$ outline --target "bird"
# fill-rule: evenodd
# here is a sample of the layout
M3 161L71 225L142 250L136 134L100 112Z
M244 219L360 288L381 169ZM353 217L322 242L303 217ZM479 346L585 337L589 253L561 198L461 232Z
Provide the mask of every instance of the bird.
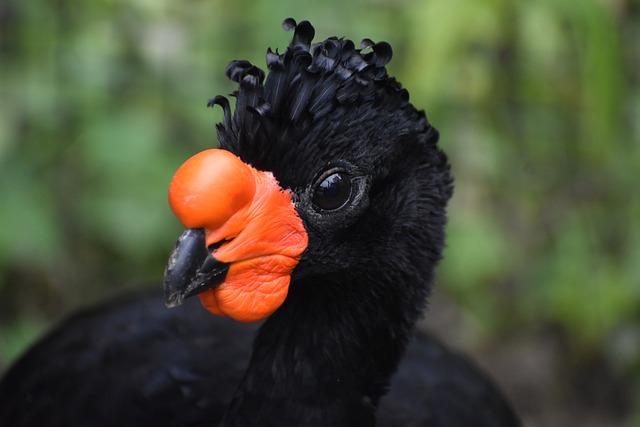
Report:
M207 106L221 108L224 116L216 126L219 145L191 156L176 172L169 187L169 206L186 229L169 255L162 288L121 297L78 312L58 325L14 363L0 382L0 426L134 425L277 426L519 426L519 417L499 388L469 360L415 327L427 304L444 247L447 204L454 190L449 159L438 145L439 133L410 101L408 91L385 69L393 54L390 44L364 39L358 48L350 39L334 37L313 44L315 29L311 23L287 18L282 25L294 34L284 53L266 49L267 72L245 60L232 60L225 73L238 86L230 97L211 97Z

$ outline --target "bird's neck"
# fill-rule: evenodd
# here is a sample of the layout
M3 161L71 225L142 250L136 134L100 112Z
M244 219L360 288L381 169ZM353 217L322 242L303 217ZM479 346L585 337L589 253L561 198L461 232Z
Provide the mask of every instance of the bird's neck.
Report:
M419 301L409 301L396 295L391 288L363 281L347 283L297 283L292 288L285 304L267 320L256 337L250 364L226 415L226 425L276 425L280 426L295 425L367 426L375 423L375 411L380 397L386 392L390 378L397 366L423 304Z

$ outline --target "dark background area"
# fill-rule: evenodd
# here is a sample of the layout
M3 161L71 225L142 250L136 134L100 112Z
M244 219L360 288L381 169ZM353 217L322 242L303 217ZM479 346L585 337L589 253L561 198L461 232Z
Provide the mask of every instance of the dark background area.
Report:
M457 187L450 208L449 241L431 305L422 325L473 357L505 390L529 426L640 426L640 114L640 0L460 0L280 1L58 0L2 1L0 11L0 371L55 322L71 310L144 285L159 287L166 258L182 228L167 207L166 192L173 173L188 156L216 144L214 124L221 119L221 111L205 109L207 98L234 90L223 71L231 59L248 59L263 68L266 47L285 49L291 35L280 27L285 17L312 20L319 40L332 35L388 41L395 50L389 69L411 93L411 98L441 132L441 144L451 158Z

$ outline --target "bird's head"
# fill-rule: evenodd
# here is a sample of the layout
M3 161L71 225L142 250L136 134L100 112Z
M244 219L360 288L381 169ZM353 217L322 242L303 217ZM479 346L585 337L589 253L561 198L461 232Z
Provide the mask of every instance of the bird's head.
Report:
M388 43L365 40L359 50L351 40L333 38L311 45L315 31L309 22L287 19L284 28L295 30L293 38L285 53L267 51L267 73L245 61L232 61L226 73L238 86L234 113L225 97L214 97L208 104L222 106L225 119L217 126L221 149L206 150L189 159L175 174L169 190L170 207L187 229L171 254L165 273L165 292L168 305L178 305L185 296L198 294L209 311L244 321L260 320L277 310L286 298L293 276L295 286L347 283L357 276L373 282L386 277L387 282L409 276L422 281L420 295L424 296L444 244L445 207L453 188L446 156L437 148L438 133L428 122L424 113L409 103L409 94L384 68L393 55Z

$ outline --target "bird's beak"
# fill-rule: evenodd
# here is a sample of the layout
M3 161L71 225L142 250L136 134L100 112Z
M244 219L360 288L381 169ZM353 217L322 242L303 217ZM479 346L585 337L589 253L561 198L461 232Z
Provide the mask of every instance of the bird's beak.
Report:
M256 170L226 150L211 149L195 155L179 168L170 184L169 203L174 213L187 229L181 236L170 256L165 272L164 288L166 304L170 307L179 305L185 297L198 294L204 306L214 314L227 315L241 321L254 321L268 316L282 304L287 295L291 274L307 245L307 234L294 206L289 192L282 190L272 174Z
M205 242L205 232L203 228L198 229L188 229L183 232L170 255L164 274L164 280L165 302L168 307L172 307L180 305L185 297L192 296L217 287L223 282L230 265L216 260L207 249Z

